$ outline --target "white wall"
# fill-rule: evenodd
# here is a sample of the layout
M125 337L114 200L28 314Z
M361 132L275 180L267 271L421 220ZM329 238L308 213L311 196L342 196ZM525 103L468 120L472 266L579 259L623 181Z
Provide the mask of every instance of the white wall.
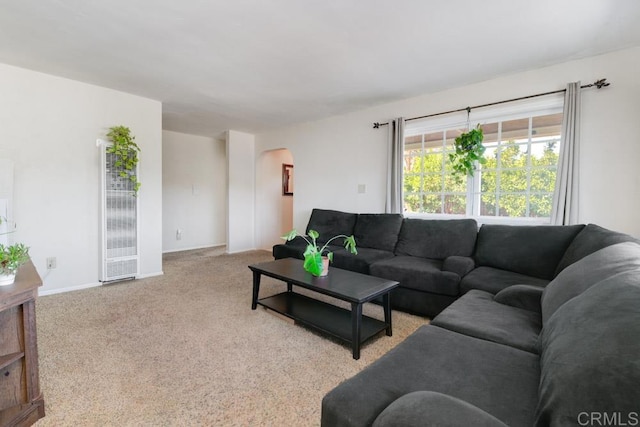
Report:
M227 164L228 175L227 180L227 199L228 203L227 224L227 252L232 253L255 249L256 247L254 231L255 227L255 139L253 135L236 131L228 130L226 140Z
M256 135L256 151L261 152L276 148L285 147L292 153L295 163L294 228L304 231L312 209L316 207L334 209L353 212L382 212L384 208L384 200L386 165L386 130L371 130L371 119L379 120L379 116L373 116L369 113L359 112L326 120L314 122ZM257 194L264 191L265 176L257 176ZM268 235L257 239L267 246L261 246L266 249L270 247ZM257 218L267 214L260 204L256 213ZM358 192L358 184L366 184L366 192L362 194Z
M44 281L43 292L84 287L97 284L99 279L100 253L99 248L100 216L100 152L96 145L96 138L104 138L110 126L122 125L129 126L141 149L139 175L142 184L139 194L141 275L153 275L162 273L162 207L161 170L162 166L161 121L162 108L160 102L100 87L0 64L0 158L8 158L14 164L14 188L13 213L18 226L15 240L29 245L33 261ZM47 271L45 261L47 257L57 257L57 268Z
M260 177L259 189L256 193L256 206L260 207L261 214L256 217L256 246L262 248L269 248L275 244L283 242L280 237L293 228L293 205L295 194L295 166L294 170L294 196L286 196L282 194L282 164L294 164L294 160L289 150L281 149L267 151L258 155L256 173Z
M354 212L382 212L384 208L385 188L387 126L375 131L371 122L385 122L396 117L413 117L564 88L567 82L580 80L585 84L606 77L612 86L599 90L589 88L583 92L582 107L580 222L593 223L640 237L640 222L636 218L640 209L640 175L637 164L640 157L640 119L640 79L636 78L640 65L640 47L616 52L498 78L492 80L387 104L319 121L263 133L256 135L256 152L285 147L291 151L296 161L296 192L294 210L294 226L303 230L313 207L328 208ZM357 184L366 184L366 194L357 194ZM257 192L261 192L262 176L257 176ZM259 204L256 217L266 215Z
M225 141L204 137L168 131L162 131L162 147L163 159L162 175L163 231L163 252L167 252L222 245L226 243L226 191L227 169L225 147ZM177 229L181 229L181 240L177 239Z

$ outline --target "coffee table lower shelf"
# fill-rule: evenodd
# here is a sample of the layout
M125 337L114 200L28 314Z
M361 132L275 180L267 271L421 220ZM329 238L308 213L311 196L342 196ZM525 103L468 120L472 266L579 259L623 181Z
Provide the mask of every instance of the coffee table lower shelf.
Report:
M258 300L257 303L276 312L292 319L304 325L330 335L350 344L354 345L353 332L353 324L352 311L293 292L288 291ZM381 332L386 330L388 326L385 322L363 315L361 319L360 330L360 344Z

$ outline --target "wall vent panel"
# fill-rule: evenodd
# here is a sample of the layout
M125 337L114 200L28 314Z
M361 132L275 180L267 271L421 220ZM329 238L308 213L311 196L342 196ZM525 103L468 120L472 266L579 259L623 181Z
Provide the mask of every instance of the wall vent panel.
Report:
M102 256L101 281L106 282L131 278L135 278L139 274L138 215L138 200L134 190L134 185L128 176L122 176L121 172L128 173L121 167L115 165L115 155L105 152L109 144L104 142L101 146L102 156L102 229L101 250ZM134 175L138 171L132 171Z

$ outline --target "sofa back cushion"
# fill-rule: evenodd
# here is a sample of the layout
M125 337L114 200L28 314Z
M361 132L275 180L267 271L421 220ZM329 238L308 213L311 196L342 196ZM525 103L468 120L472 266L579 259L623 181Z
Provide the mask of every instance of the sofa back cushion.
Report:
M349 236L353 234L355 224L357 218L357 214L332 210L318 209L313 209L306 229L307 235L310 230L316 230L319 234L318 242L325 243L334 236L342 234ZM342 245L343 239L337 239L331 244Z
M493 267L548 280L553 278L557 265L571 242L585 225L561 226L525 226L491 225L484 224L479 230L475 256L476 265Z
M396 245L404 217L400 214L358 214L353 233L358 247L378 249L393 252Z
M593 224L588 224L580 232L571 243L564 254L557 267L555 274L557 275L568 266L590 254L598 250L613 244L630 241L640 242L629 235L609 230Z
M615 425L629 425L629 416L638 416L640 397L640 363L637 358L640 353L640 311L637 306L640 299L640 270L633 270L616 275L596 284L558 309L544 326L539 339L541 351L541 374L538 406L536 410L536 426L577 425L587 425L589 413L622 417Z
M568 266L553 280L544 289L541 302L543 325L560 306L600 281L626 271L640 269L640 245L632 242L627 242L608 246L593 253Z
M448 220L430 220L414 218L405 218L402 225L395 251L396 255L404 255L435 259L444 259L450 256L472 256L477 234L477 222L472 219Z

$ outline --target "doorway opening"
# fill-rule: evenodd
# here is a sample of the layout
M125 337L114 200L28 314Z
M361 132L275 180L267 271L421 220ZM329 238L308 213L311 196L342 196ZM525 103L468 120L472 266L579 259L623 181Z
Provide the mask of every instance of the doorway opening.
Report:
M293 206L295 195L295 185L294 160L291 152L287 149L266 150L259 156L257 168L256 196L257 220L258 229L256 231L259 247L270 250L273 245L282 242L280 237L293 228Z

